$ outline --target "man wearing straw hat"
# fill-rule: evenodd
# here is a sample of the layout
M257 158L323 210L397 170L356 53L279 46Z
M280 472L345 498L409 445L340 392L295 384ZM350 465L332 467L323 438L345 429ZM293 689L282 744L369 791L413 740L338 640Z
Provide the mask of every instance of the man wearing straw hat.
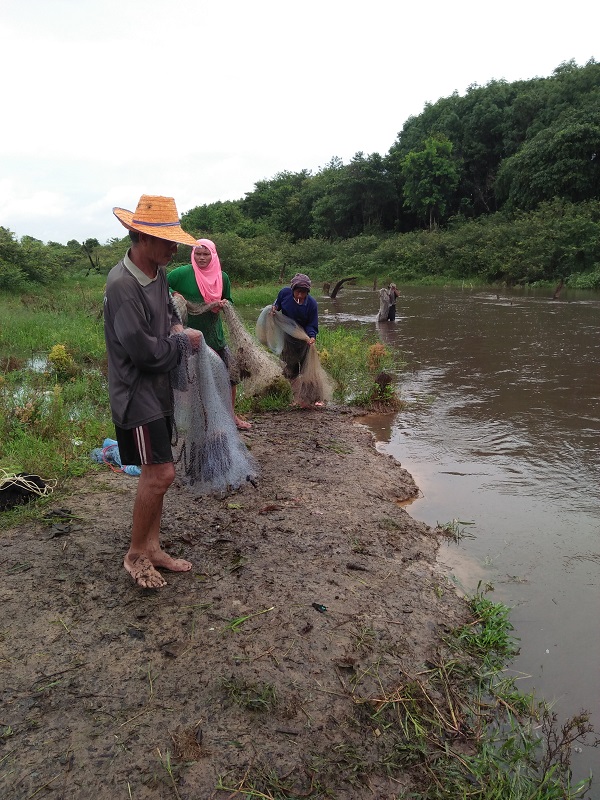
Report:
M157 568L180 572L191 570L192 564L186 560L173 558L160 547L159 538L164 496L175 477L171 440L173 407L169 373L178 365L180 357L181 337L186 336L192 349L198 349L202 335L194 329L182 329L169 297L165 268L176 252L178 243L194 246L196 240L181 229L174 199L143 194L134 213L117 207L112 211L129 231L131 245L126 255L108 274L104 300L104 323L108 362L109 392L112 415L122 463L140 465L141 472L134 504L130 547L124 559L125 568L139 587L157 589L167 584Z

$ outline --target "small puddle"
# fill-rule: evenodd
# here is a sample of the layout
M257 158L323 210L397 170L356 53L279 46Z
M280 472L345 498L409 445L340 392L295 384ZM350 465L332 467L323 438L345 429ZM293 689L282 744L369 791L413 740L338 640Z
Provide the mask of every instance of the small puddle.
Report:
M48 370L49 361L47 355L36 355L28 359L25 366L29 370L35 373L42 373Z

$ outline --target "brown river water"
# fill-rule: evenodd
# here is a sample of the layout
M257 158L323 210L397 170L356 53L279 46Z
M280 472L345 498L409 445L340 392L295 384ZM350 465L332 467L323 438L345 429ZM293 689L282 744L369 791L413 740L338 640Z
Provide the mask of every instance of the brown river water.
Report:
M548 291L423 288L401 288L396 323L377 323L378 294L368 289L344 288L335 301L316 293L322 326L344 325L377 331L382 341L403 357L408 366L398 375L398 389L407 406L397 414L365 418L383 452L393 455L413 476L422 493L407 510L415 518L433 526L459 519L465 534L458 544L444 545L439 555L459 588L472 595L480 584L494 587L490 599L508 605L521 651L509 668L520 690L551 703L561 722L585 708L591 713L591 722L600 733L600 294L564 291L556 301ZM600 748L577 747L573 756L573 775L577 780L594 772L593 796L600 796Z

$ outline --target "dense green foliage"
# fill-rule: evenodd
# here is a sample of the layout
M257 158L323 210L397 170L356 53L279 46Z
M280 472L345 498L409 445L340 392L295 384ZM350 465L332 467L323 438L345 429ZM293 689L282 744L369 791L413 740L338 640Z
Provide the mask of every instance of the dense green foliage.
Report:
M556 197L574 200L598 199L600 164L597 155L600 142L600 64L591 61L581 69L572 62L561 64L550 77L515 82L493 81L483 87L471 86L463 98L456 93L426 107L422 114L408 119L389 153L389 161L398 164L408 153L422 149L424 140L436 133L445 135L453 145L453 153L460 171L460 182L448 208L448 215L478 216L500 209L510 196L512 207L525 210ZM546 173L533 194L524 193L522 189L543 165ZM570 170L576 189L574 196L563 180ZM501 194L496 192L496 180L501 169L503 174ZM515 158L511 168L504 163ZM529 170L528 174L520 174L520 168ZM553 161L557 172L549 168ZM511 186L516 179L519 187Z
M287 282L296 271L307 272L316 281L333 283L342 276L354 275L364 283L393 281L398 283L465 281L476 283L505 283L509 285L564 281L573 288L600 289L600 201L574 203L558 199L543 204L534 211L484 215L472 220L452 219L444 229L418 230L402 234L378 235L363 235L336 242L315 238L290 242L286 237L264 236L248 240L231 233L218 237L222 263L234 282L251 283L266 280ZM179 257L186 258L189 254L182 252Z
M364 280L505 282L511 284L560 281L579 288L600 289L599 220L600 168L600 65L593 60L581 67L570 61L559 66L550 77L513 82L493 81L427 104L421 114L408 119L386 155L358 153L346 164L336 157L318 171L282 172L270 179L259 181L242 199L197 206L181 216L184 228L195 235L215 239L224 267L237 284L285 282L297 271L309 272L314 279L331 282L350 274ZM0 289L21 290L34 283L49 283L62 273L84 277L96 272L105 273L122 256L128 241L115 239L102 246L93 238L64 245L24 237L19 243L11 232L0 227ZM189 249L181 247L176 263L189 259Z
M558 199L541 204L536 210L508 215L500 212L469 220L454 218L443 228L385 235L366 234L335 242L318 237L292 242L284 234L265 234L248 239L231 232L213 235L217 243L223 267L229 274L235 287L287 283L296 271L308 272L315 282L333 283L341 277L352 275L370 286L373 282L420 283L461 282L518 285L564 281L571 288L600 290L600 201L570 202ZM49 285L62 275L78 279L86 286L97 273L91 272L84 253L71 254L66 246L37 244L34 262L28 263L30 249L15 241L11 234L4 231L6 239L12 244L13 262L5 262L5 273L0 262L0 290L23 291L40 283ZM121 258L127 247L127 238L97 248L98 272L102 277ZM189 260L190 248L180 247L175 264Z
M457 93L427 105L421 114L408 119L386 155L357 153L347 166L335 157L314 176L308 171L279 173L273 179L260 181L242 200L199 207L186 213L185 221L191 229L219 233L234 231L243 238L258 235L266 229L288 235L293 241L315 237L337 240L372 233L400 232L446 222L452 217L474 218L500 210L531 210L556 197L575 202L599 198L600 181L600 65L593 60L581 68L571 61L558 67L551 77L512 82L492 81L484 87L472 85L462 97Z
M96 239L87 239L83 244L71 239L66 245L55 242L46 243L26 235L19 241L9 229L0 226L0 290L21 291L32 285L39 284L49 285L65 276L86 276L103 271L101 265L117 263L123 252L123 241L115 238L102 247Z
M405 198L404 205L411 209L421 218L425 215L428 220L430 230L436 226L441 218L445 217L447 207L460 180L456 163L452 158L452 143L444 136L439 134L426 139L422 150L409 152L401 161L401 174L404 181L403 193Z

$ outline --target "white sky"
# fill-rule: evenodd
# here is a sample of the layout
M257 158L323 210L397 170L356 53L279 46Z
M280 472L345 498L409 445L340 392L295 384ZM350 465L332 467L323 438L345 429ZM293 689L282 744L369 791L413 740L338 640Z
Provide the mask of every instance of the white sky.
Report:
M561 3L526 0L485 3L477 0L366 0L304 0L298 3L280 0L0 0L0 65L3 118L0 130L0 224L17 234L66 243L70 239L122 237L124 230L112 213L113 205L134 210L141 193L174 196L180 214L203 203L242 198L259 181L282 171L317 170L338 155L346 164L356 152L387 154L408 116L421 113L424 104L494 79L515 80L549 76L558 65L573 58L579 66L599 57L600 4L583 0Z

